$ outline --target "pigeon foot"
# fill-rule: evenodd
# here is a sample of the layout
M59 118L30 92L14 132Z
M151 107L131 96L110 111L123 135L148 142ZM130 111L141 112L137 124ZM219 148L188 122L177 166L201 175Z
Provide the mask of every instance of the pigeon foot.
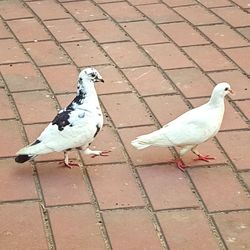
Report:
M194 158L194 161L198 161L199 160L207 162L209 162L209 160L213 160L216 158L212 157L208 156L210 155L206 155L204 156L199 154L197 158Z
M173 163L177 165L175 166L180 169L180 170L184 172L186 167L186 166L182 159L181 158L177 158L175 159L174 159L170 161L169 162L169 163Z
M105 151L92 151L93 156L92 154L91 158L94 158L98 156L105 156L105 157L110 155L108 154L112 151L108 150L103 150Z
M79 164L75 163L74 163L71 161L68 162L68 163L64 161L60 161L59 164L62 165L62 164L66 167L70 168L71 169L74 167L79 167Z

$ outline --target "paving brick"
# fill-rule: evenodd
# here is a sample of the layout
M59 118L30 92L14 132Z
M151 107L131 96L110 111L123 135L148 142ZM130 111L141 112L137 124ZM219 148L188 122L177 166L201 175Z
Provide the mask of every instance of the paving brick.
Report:
M35 19L31 18L33 19L28 18L30 19L20 19L16 20L8 21L8 24L11 29L20 42L29 42L34 41L45 40L50 39L50 38L49 34L45 31L44 27ZM29 32L27 32L27 27L29 27Z
M186 19L190 22L195 25L201 25L210 24L221 23L222 21L211 12L205 8L199 5L192 5L194 6L189 6L179 7L175 8L176 11ZM195 13L196 13L196 15L192 14Z
M221 130L225 130L240 129L248 128L248 126L237 111L226 101L225 102L225 112L221 127ZM208 99L202 98L201 99L197 99L191 100L192 105L195 107L199 106L204 103L208 101Z
M10 63L24 62L28 61L28 59L24 52L14 40L10 39L3 39L5 40L0 40L0 45L2 53L1 54L0 64L8 64L6 63L12 64Z
M41 70L48 83L52 89L54 93L59 93L76 92L77 80L78 75L78 71L76 67L72 65L59 65L61 66L56 66L42 67ZM64 73L67 72L66 74Z
M246 0L234 0L234 4L235 3L241 7L246 9L250 7L249 2Z
M142 96L159 94L174 93L175 91L168 80L162 75L156 67L150 66L146 66L148 67L143 67L127 69L122 70L132 84ZM152 84L153 82L153 86L152 88Z
M0 67L1 72L4 79L10 90L11 91L19 91L28 90L43 89L46 87L43 79L36 69L29 63L23 63L21 64L17 64L1 66Z
M167 162L171 160L173 157L169 149L168 148L152 147L147 148L142 150L137 150L131 145L131 141L135 139L138 136L152 132L156 130L156 126L145 126L141 127L137 127L117 130L120 135L125 147L128 154L134 166L140 165L155 164L162 163L166 163L166 165L170 165Z
M25 43L24 46L26 50L30 55L39 67L40 66L51 65L60 64L64 64L69 62L69 59L61 49L57 46L55 42L51 41L40 41L42 42L32 43Z
M118 22L122 22L140 20L144 19L144 18L136 9L125 2L119 2L117 3L109 3L100 5L104 10L106 12L113 18Z
M194 66L192 62L180 51L178 47L173 44L167 43L164 44L150 45L143 46L146 51L156 62L158 64L164 69L168 69L181 68L190 67Z
M70 169L59 165L58 162L48 162L46 163L41 163L37 164L38 173L45 201L47 206L55 205L74 204L90 202L90 198L88 192L87 186L84 182L81 171L79 167L77 167Z
M250 20L250 16L245 12L239 8L235 6L230 7L218 8L213 9L214 14L215 13L227 22L234 27L238 27L249 26Z
M121 42L123 43L119 43L107 44L103 45L104 50L108 53L118 66L122 68L127 67L134 67L139 66L150 65L151 63L147 57L142 53L134 43L130 42Z
M5 38L11 38L12 36L12 35L8 29L6 27L2 21L0 19L0 39Z
M228 0L219 0L221 1L213 0L199 0L199 2L203 5L208 8L213 8L218 7L231 6L234 4L232 3Z
M170 38L180 46L186 46L195 45L208 44L209 42L198 32L190 25L184 22L178 22L180 23L175 23L163 24L159 26ZM185 34L189 34L188 36Z
M105 95L100 97L109 115L113 121L117 128L118 127L134 126L151 124L153 123L150 117L145 108L138 98L137 98L135 94L131 93L126 93L128 94L123 94ZM130 119L126 119L129 117L127 115L131 113L132 109L134 114L136 113L138 115L130 117ZM121 117L121 114L128 114L126 115L122 115Z
M95 216L95 212L91 205L81 205L80 206L53 208L49 208L49 215L55 240L56 245L58 249L73 249L77 250L84 249L106 249L100 230L99 231L97 220Z
M99 205L101 209L107 209L127 207L144 206L144 203L141 196L140 197L140 192L129 166L126 164L116 164L114 165L106 165L92 166L88 167L88 173L96 195ZM109 184L112 183L112 185Z
M137 168L144 187L155 210L163 209L167 209L189 207L197 207L198 205L194 195L191 190L187 182L183 173L179 169L174 166L155 166L149 167L143 167Z
M74 98L75 98L76 94L74 93L70 94L61 94L56 96L57 99L61 108L67 107L66 106L70 103L71 103Z
M248 78L239 71L234 70L234 71L215 72L209 74L209 77L211 77L215 83L223 82L225 81L229 83L230 83L231 86L234 92L235 92L234 95L230 95L230 98L234 100L238 99L242 99L249 98L250 96L250 90L249 86L250 82L250 79Z
M1 178L0 185L0 200L3 201L19 200L30 199L34 199L38 198L37 195L35 186L32 173L32 168L30 164L26 163L22 165L15 163L13 159L4 159L0 161L0 180Z
M220 52L210 45L205 45L203 46L198 46L188 47L184 48L185 52L205 71L212 71L230 69L236 68L235 67L227 58L223 56Z
M110 20L98 20L100 21L86 22L82 23L82 24L94 37L99 43L114 42L127 40L129 39L124 32L122 32L118 26L114 24L115 23Z
M248 249L250 246L249 232L250 222L250 215L249 211L241 211L243 212L231 213L223 214L219 214L213 215L213 216L222 236L229 250L230 249Z
M248 155L248 147L250 140L250 132L248 131L233 131L225 133L227 132L218 134L217 137L222 146L225 150L229 157L233 162L236 166L237 169L240 170L250 169L249 160L249 158L245 156Z
M73 19L62 19L60 20L56 20L46 21L45 24L46 26L59 42L65 42L79 40L84 40L89 39L88 35L85 33L83 28L72 20Z
M222 167L208 168L195 168L188 170L193 182L206 206L209 211L221 211L241 209L250 207L250 201L245 192L236 178L234 174L229 167L220 166Z
M183 19L171 9L166 6L165 4L160 3L158 4L154 4L144 5L138 6L138 9L141 11L154 22L159 24L160 23L166 23L173 22L182 21Z
M80 2L75 2L63 3L63 6L79 21L88 21L102 19L106 18L106 17L102 11L90 1L78 1Z
M174 95L170 96L164 95L166 96L158 96L146 97L145 100L146 102L149 106L151 110L154 114L162 126L173 120L185 112L188 111L188 107L179 95Z
M48 0L43 0L41 1L27 2L28 5L36 14L38 16L43 20L65 18L69 17L69 13L68 15L65 10L58 4L54 1Z
M180 90L185 96L185 97L190 98L194 97L207 96L211 95L211 94L213 87L209 78L198 69L196 68L187 68L185 69L167 70L166 73Z
M32 13L29 12L20 1L16 0L9 1L7 0L3 0L5 1L0 1L0 11L2 18L6 20L19 18L32 17Z
M203 26L199 27L200 30L207 36L218 46L221 48L225 48L236 47L244 46L249 44L246 40L239 35L236 31L232 30L229 26L222 24L221 25Z
M88 66L102 64L109 63L109 61L94 42L90 41L81 41L79 42L75 42L67 43L63 44L64 49L65 49L75 63L80 67L84 66Z
M242 48L226 49L224 50L227 55L240 67L247 73L250 74L250 63L248 59L246 57L250 52L250 47L244 47L246 48Z
M91 158L91 156L85 155L82 153L84 164L91 164L91 165L95 164L112 163L121 162L125 162L126 160L121 143L115 134L114 130L110 127L106 126L104 126L95 139L91 144L90 148L93 150L111 150L111 151L107 157L99 157Z
M55 105L48 92L46 91L32 91L34 92L14 93L13 96L19 112L22 119L23 123L33 123L46 122L50 122L56 113Z
M168 6L173 7L188 5L197 4L196 1L192 0L164 0L162 1L168 5Z
M122 26L133 39L139 44L150 44L168 42L169 40L158 30L157 29L151 22L147 21L141 21L137 22L123 23Z
M20 247L23 249L38 249L36 250L48 249L46 238L44 231L38 204L34 203L22 203L20 204L2 204L0 207L1 234L1 247L5 249L5 250L20 249Z
M200 210L187 210L185 211L163 211L156 214L158 218L161 226L164 233L170 249L220 249L214 236L213 236L207 220L204 215Z
M249 40L250 40L250 27L244 27L242 28L238 28L237 30L245 37Z
M104 219L111 243L113 249L126 250L128 249L128 241L130 249L137 250L145 249L150 250L155 250L162 249L161 245L149 216L145 210L128 210L108 211L103 213ZM147 235L147 237L144 236Z
M10 100L5 90L4 89L0 89L0 108L1 106L0 113L0 119L6 119L15 118L15 114L14 114Z
M236 104L248 119L250 119L250 110L249 108L250 104L250 100L243 100L241 101L237 101Z
M243 180L247 186L250 191L250 172L242 172L240 175Z
M0 121L1 141L2 145L4 145L4 147L1 147L0 152L0 157L6 157L15 156L16 152L23 146L23 143L20 128L19 130L18 124L16 121L12 120L2 120Z

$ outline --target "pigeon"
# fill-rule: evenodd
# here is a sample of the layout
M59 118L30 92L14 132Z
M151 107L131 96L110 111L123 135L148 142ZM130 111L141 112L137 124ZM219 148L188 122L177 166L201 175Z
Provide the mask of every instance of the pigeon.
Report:
M148 134L140 136L131 142L134 147L140 150L150 146L169 147L179 147L180 149L177 158L169 162L171 163L175 163L178 168L183 171L186 166L181 157L188 152L191 151L198 157L193 160L200 160L208 162L215 158L205 155L200 154L196 149L197 146L202 143L215 136L219 130L223 119L224 111L224 97L228 94L233 92L229 84L225 82L223 82L216 85L208 102L198 107L188 111L181 115L158 130Z
M64 159L63 163L68 167L79 166L69 161L68 152L73 149L83 150L84 154L95 156L107 156L110 151L101 151L89 149L89 146L103 126L103 115L100 106L95 88L94 83L99 82L104 82L104 80L96 69L89 67L91 68L86 68L81 71L78 78L77 89L77 94L73 101L65 108L60 111L59 112L52 121L35 141L29 145L19 150L16 154L15 162L23 163L34 158L38 155L45 154L52 152L64 152Z

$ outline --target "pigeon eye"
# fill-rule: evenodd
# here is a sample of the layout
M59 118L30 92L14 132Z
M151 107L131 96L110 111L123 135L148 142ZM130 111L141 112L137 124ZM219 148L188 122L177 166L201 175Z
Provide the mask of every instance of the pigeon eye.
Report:
M225 91L228 91L230 89L227 87L226 86Z
M91 73L91 77L95 77L95 74L93 73Z

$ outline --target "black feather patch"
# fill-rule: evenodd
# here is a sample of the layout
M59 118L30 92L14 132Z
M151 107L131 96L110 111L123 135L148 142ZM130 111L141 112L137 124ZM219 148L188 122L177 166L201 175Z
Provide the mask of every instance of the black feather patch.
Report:
M27 155L18 155L15 159L16 162L19 163L23 163L31 159L33 156Z
M96 127L97 129L94 135L95 138L96 136L100 130L100 128L97 124Z
M80 105L82 104L86 96L86 92L84 92L84 91L80 89L79 92L79 93L74 99L66 108L66 110L74 110L74 108L73 108L75 104Z
M39 140L37 140L30 145L33 146L40 143L42 141Z
M57 125L59 131L63 131L66 126L70 124L69 120L70 114L73 111L69 110L65 110L57 114L57 116L53 119L52 124L53 125Z

